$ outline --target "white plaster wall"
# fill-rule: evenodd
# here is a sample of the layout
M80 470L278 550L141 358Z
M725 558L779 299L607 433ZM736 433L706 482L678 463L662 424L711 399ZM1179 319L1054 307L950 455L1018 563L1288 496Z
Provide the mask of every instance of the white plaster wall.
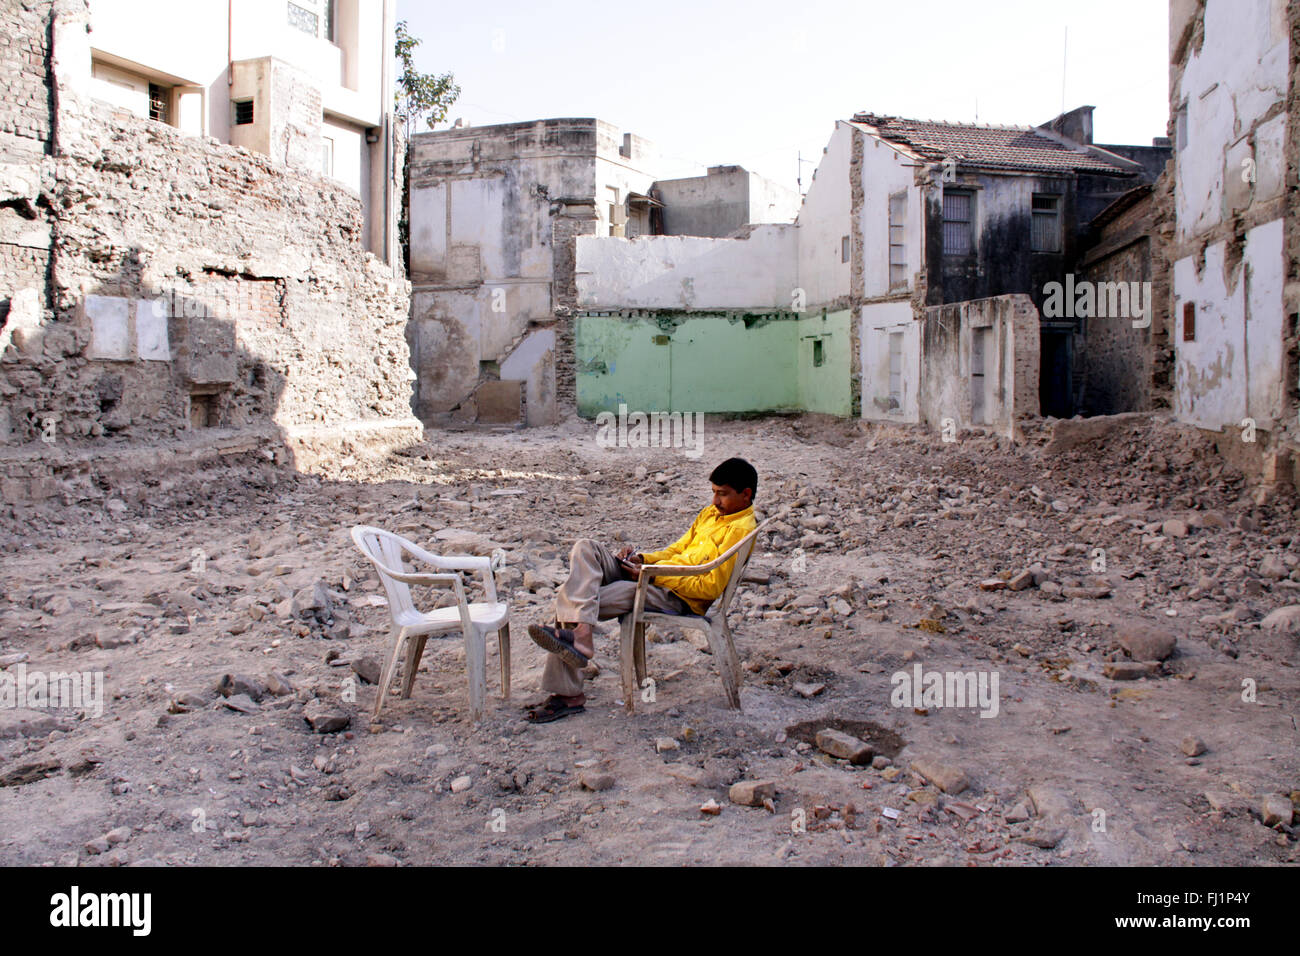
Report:
M664 236L634 238L578 237L576 278L579 308L589 309L643 308L648 309L699 310L723 308L792 309L795 284L794 268L797 257L797 231L793 225L766 225L756 227L747 239Z
M872 303L861 310L860 342L862 375L862 390L861 415L865 420L919 422L920 324L914 320L910 301ZM903 392L901 408L892 411L881 409L874 399L888 400L890 392L890 368L889 335L898 332L903 332Z
M391 59L394 10L385 24L383 0L341 0L340 7L340 46L310 36L289 25L284 0L234 0L228 14L227 0L189 0L181 6L170 0L91 0L91 47L99 55L126 61L166 79L203 87L209 94L209 134L228 142L230 122L226 80L227 62L273 56L307 72L321 87L325 109L366 127L379 126L385 113L391 111L393 70L388 71L389 86L384 89L383 59ZM316 0L304 0L300 5L312 9ZM345 87L345 77L356 84L356 90ZM345 62L355 67L346 77Z
M1225 245L1218 242L1207 247L1203 272L1198 277L1192 256L1174 263L1175 305L1176 409L1179 419L1211 430L1238 426L1250 415L1260 428L1268 428L1283 410L1282 290L1283 286L1283 220L1275 220L1248 231L1242 263L1224 280ZM1194 303L1196 310L1196 341L1183 341L1184 303ZM1250 318L1246 321L1248 289Z
M1288 36L1284 0L1208 0L1205 16L1205 41L1200 51L1191 52L1179 85L1172 94L1174 106L1186 102L1188 141L1178 155L1176 187L1178 239L1199 235L1222 221L1225 213L1225 177L1230 189L1241 182L1241 158L1250 155L1245 143L1230 151L1271 107L1284 99L1288 81ZM1278 168L1269 177L1279 174L1281 155L1279 151L1256 158L1256 162Z
M913 276L922 269L922 217L923 200L920 188L914 185L914 169L915 161L870 135L865 135L863 171L864 202L861 217L861 227L864 240L864 295L869 298L912 290ZM908 281L905 288L890 290L889 208L890 196L901 191L907 192L907 205L904 232L906 251Z
M501 380L517 380L525 383L527 425L533 427L554 423L557 419L554 367L554 355L556 338L554 329L541 329L530 333L500 367Z
M477 244L481 266L480 278L499 277L506 275L503 267L504 199L505 190L503 181L499 178L457 180L450 182L450 234L452 244L461 243ZM455 277L472 280L471 276L466 274Z
M800 198L795 188L777 183L753 173L749 173L749 187L750 223L792 223L798 214L800 207Z
M810 308L850 294L851 262L841 262L841 239L850 234L851 198L849 178L852 126L838 121L807 191L796 221L799 233L797 283L805 291Z
M368 152L363 128L327 117L323 123L322 136L333 140L333 179L360 195L363 183L363 154Z

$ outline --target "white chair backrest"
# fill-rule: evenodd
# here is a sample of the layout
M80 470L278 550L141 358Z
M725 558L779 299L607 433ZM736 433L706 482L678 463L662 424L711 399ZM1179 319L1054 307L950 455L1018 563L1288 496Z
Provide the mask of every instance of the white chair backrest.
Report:
M353 540L362 552L375 566L388 598L390 610L394 616L403 611L413 611L414 607L409 585L391 578L391 572L402 573L404 569L402 544L406 543L399 536L377 528L366 526L357 526L352 529Z

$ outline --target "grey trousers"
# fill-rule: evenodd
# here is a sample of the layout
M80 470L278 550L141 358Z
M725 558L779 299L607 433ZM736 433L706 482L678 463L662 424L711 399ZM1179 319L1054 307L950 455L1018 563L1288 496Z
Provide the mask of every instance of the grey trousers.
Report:
M599 542L584 538L575 542L571 551L569 577L557 592L555 605L557 622L580 622L594 624L598 621L618 617L633 611L637 582L625 579L616 555ZM548 655L541 680L542 691L572 698L583 693L583 674L553 654ZM675 614L691 613L689 606L677 594L652 584L646 587L645 610Z

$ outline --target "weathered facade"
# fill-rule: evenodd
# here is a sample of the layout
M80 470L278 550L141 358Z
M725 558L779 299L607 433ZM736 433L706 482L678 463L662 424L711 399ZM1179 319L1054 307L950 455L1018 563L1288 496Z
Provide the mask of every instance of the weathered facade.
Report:
M1169 152L1162 147L1121 147L1132 159L1091 143L1091 107L1083 107L1036 128L947 124L860 113L851 125L864 135L861 228L871 244L888 254L874 254L867 263L863 291L865 338L905 334L904 349L919 348L919 342L908 341L904 327L927 307L1018 293L1028 295L1041 314L1040 403L1043 414L1069 416L1079 410L1083 379L1078 370L1086 316L1055 313L1049 291L1054 283L1074 282L1093 218L1125 192L1154 178L1150 170ZM918 409L894 400L882 417L913 420ZM864 395L863 413L874 418L881 412L880 394ZM903 360L914 369L920 356L913 350Z
M170 442L228 444L242 434L272 455L306 454L359 437L408 442L421 432L409 411L409 360L403 334L409 296L406 279L368 251L360 196L330 179L95 100L87 5L83 2L4 3L6 97L0 111L0 259L4 324L0 334L0 441L5 446L6 497L19 498L53 488L38 472L58 460L103 461L126 447Z
M748 224L794 215L793 194L738 167L711 167L706 176L674 180L660 179L665 163L650 142L598 120L577 118L443 130L413 137L410 170L411 271L414 287L410 341L417 377L416 413L424 420L551 423L580 403L575 365L575 239L580 236L727 235Z
M1095 315L1083 321L1075 370L1077 408L1087 416L1169 408L1172 397L1172 343L1169 331L1169 270L1165 244L1170 227L1167 176L1150 185L1143 185L1122 196L1093 220L1090 240L1079 263L1080 279L1106 291L1118 282L1129 288L1149 282L1151 290L1149 325L1118 314Z
M1171 134L1177 144L1173 199L1176 226L1167 251L1172 264L1173 345L1176 365L1174 408L1179 419L1222 436L1218 446L1225 455L1266 480L1296 479L1297 406L1300 401L1300 219L1296 214L1300 163L1300 3L1283 0L1175 0L1170 4Z

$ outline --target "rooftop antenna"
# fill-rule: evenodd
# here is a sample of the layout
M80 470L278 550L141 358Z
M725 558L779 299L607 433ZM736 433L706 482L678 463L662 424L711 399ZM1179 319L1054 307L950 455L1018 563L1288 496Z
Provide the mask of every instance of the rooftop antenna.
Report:
M797 154L798 158L797 173L797 190L800 196L803 196L802 185L802 165L805 163L812 165L816 165L810 160L802 160L801 149Z
M1062 76L1062 91L1060 116L1063 117L1065 113L1066 95L1066 71L1068 51L1068 24L1064 29L1063 59ZM1056 132L1063 132L1064 123L1063 118L1058 125L1061 127Z

